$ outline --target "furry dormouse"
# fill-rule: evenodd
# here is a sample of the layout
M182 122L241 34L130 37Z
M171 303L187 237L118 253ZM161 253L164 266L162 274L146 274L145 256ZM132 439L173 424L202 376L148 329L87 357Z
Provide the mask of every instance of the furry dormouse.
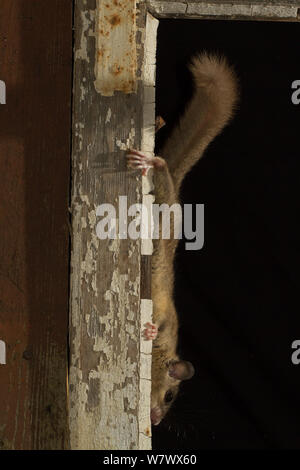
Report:
M194 94L182 118L165 144L160 157L148 157L136 150L130 150L127 155L128 166L134 169L141 169L145 175L149 168L154 168L155 203L160 204L165 203L170 206L174 203L178 202L180 186L186 174L201 157L209 144L222 130L231 119L238 97L237 79L234 72L225 59L204 53L193 58L190 67L193 76L195 88ZM176 397L181 381L191 378L195 370L191 363L179 359L176 351L177 347L178 320L173 300L173 290L174 278L173 265L175 252L178 240L173 238L167 239L154 240L154 250L152 262L152 296L154 309L153 314L154 324L147 324L144 334L146 339L153 340L152 370L151 413L152 424L157 425L163 419Z

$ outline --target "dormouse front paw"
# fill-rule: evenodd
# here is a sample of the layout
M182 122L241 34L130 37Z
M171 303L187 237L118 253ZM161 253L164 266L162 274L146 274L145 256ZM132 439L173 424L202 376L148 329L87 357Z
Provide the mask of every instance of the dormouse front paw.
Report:
M142 175L147 175L148 170L151 168L162 168L165 166L165 162L162 158L158 157L148 156L134 149L130 149L126 155L127 161L127 165L129 168L142 170Z
M156 325L149 322L145 324L145 327L147 328L144 329L143 334L145 340L152 340L156 339L158 333L158 329Z

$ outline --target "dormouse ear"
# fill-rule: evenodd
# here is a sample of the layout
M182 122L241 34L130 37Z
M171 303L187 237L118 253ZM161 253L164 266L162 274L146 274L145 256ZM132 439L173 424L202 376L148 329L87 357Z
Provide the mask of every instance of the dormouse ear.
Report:
M189 361L185 361L181 360L179 361L175 361L170 363L169 370L169 375L174 378L180 380L187 380L194 376L195 371L194 367Z

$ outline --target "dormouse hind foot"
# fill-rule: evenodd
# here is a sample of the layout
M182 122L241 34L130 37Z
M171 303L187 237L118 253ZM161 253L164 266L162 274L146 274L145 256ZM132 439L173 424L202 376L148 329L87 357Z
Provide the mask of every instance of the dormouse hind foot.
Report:
M145 324L145 329L143 332L144 339L149 340L153 340L157 337L158 331L158 329L156 325L149 322Z
M134 149L130 149L126 155L127 161L127 166L133 169L142 169L142 175L146 175L149 169L152 168L158 169L162 169L166 164L165 160L159 157L151 157L144 154Z

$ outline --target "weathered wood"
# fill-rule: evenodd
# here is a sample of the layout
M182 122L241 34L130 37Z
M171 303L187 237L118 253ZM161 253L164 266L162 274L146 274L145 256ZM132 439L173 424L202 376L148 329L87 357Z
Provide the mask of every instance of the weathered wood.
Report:
M255 4L259 5L263 4L274 5L293 5L297 6L300 4L299 0L242 0L190 0L192 1L186 0L159 0L160 2L165 4L178 3L178 4L183 3L187 4L188 3L196 3L200 4L211 3L217 4L240 5L244 5Z
M142 179L139 173L126 170L125 151L130 147L153 151L154 131L154 96L153 89L155 64L145 61L146 6L143 1L139 2L137 10L134 2L123 0L108 3L106 16L101 9L103 4L94 0L76 0L75 5L75 51L73 131L72 240L70 320L70 436L72 449L127 449L150 448L150 389L151 343L146 344L141 338L142 325L151 318L151 300L143 301L140 294L141 272L141 240L119 239L102 241L97 237L96 226L99 221L96 212L101 203L110 203L117 209L119 196L127 196L129 205L142 202L143 196ZM121 53L119 49L115 55L113 43L102 37L122 38L126 32L137 30L130 43L126 41L121 69L116 61ZM136 55L137 73L132 75L134 57ZM123 7L127 10L124 18L118 14ZM152 103L152 108L145 114L146 103ZM152 24L149 16L148 24ZM146 114L149 122L145 122Z
M136 79L137 56L135 36L136 36L136 9L135 0L131 0L116 2L105 2L97 0L97 14L95 27L96 39L96 50L97 52L95 62L95 84L96 90L104 96L111 96L116 90L128 93L136 91L137 80Z
M19 0L1 0L0 31L0 77L6 84L6 104L0 106L0 290L0 339L6 343L6 364L0 365L0 447L6 449L64 449L67 444L67 363L69 250L68 214L70 152L72 45L72 2L68 0L41 0L37 1Z
M141 298L144 299L151 299L151 284L148 279L151 279L151 257L147 255L143 255L141 261Z
M147 4L150 12L158 18L196 18L219 19L239 19L256 20L262 19L280 21L286 20L293 21L298 21L300 1L244 1L210 0L212 1L191 0L148 0Z

